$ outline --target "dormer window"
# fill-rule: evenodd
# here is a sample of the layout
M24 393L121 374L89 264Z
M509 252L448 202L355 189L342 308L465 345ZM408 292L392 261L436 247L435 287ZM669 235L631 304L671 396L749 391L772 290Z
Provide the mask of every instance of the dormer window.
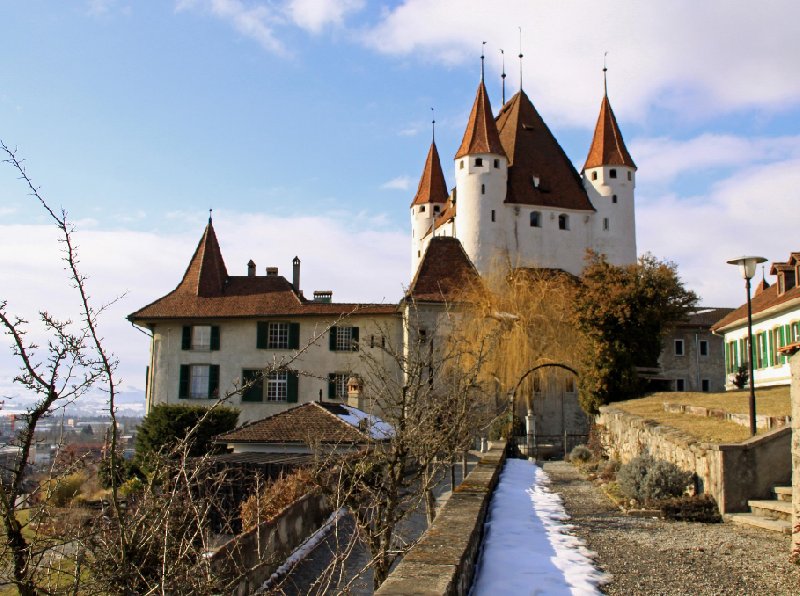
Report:
M613 168L609 170L609 177L613 179L617 178L617 170Z
M475 167L483 167L483 159L481 158L476 158L474 163Z

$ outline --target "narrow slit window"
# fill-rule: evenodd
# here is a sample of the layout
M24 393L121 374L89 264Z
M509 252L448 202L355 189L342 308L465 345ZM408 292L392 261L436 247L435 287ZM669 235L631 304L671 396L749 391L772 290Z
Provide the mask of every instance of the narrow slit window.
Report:
M615 194L613 195L612 196L612 203L616 204L618 202L617 195Z
M481 194L484 195L485 195L485 184L482 184L481 187Z
M604 218L603 221L603 229L604 231L608 231L609 229L609 218Z
M597 180L598 176L597 172L595 171L591 173L591 178L593 181Z
M491 221L494 222L496 221L496 215L495 210L491 210Z

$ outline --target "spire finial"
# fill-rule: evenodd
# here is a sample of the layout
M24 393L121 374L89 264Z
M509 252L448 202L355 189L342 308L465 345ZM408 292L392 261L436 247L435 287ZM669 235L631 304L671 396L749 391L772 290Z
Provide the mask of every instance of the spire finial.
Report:
M519 56L518 54L519 59L520 81L520 91L522 91L522 61L523 57L522 48L522 29L519 25Z
M484 71L485 51L484 53L486 41L482 41L481 63L481 82L485 81L484 80Z
M212 216L213 210L211 207L209 210L209 214L208 223L211 224L212 224Z
M503 49L500 49L501 56L502 62L502 71L501 75L502 83L502 102L504 106L506 102L505 97L505 82L506 76L504 64L504 53Z
M603 68L604 86L604 96L608 97L607 96L607 66L606 59L608 52L607 50L606 52L604 52Z
M434 107L431 107L432 117L432 140L435 144L435 126L436 122L435 117L435 112Z

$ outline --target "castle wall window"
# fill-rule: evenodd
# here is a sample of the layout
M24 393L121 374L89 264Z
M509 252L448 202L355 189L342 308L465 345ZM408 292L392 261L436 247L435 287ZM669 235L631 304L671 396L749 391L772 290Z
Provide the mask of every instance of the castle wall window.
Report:
M598 176L597 172L595 171L591 173L591 178L593 181L597 180Z
M464 167L464 161L462 158L459 163L459 169L463 169Z
M199 365L181 365L179 372L179 388L178 397L182 399L206 399L218 397L219 381L219 365L197 364Z
M608 231L609 229L609 218L604 218L603 221L603 229L604 231Z
M496 215L495 210L491 210L491 221L494 222L496 221Z
M613 195L612 196L612 203L616 204L617 202L617 195L615 194Z
M483 167L483 159L481 158L476 158L474 163L475 167Z
M537 211L530 212L530 227L541 227L541 213Z
M708 379L702 379L701 382L701 390L704 392L709 392L710 390L710 380Z
M500 164L500 160L498 159L494 159L494 168L499 168Z
M609 177L613 179L617 178L617 170L613 168L609 170Z
M440 211L440 207L439 205L435 205L434 208L434 212L437 213Z
M700 340L699 345L699 350L700 356L708 356L709 354L709 345L707 340Z
M425 205L421 205L418 210L421 213L426 211Z
M631 181L632 179L632 174L629 170L629 172L627 172L627 177L628 181Z
M679 356L683 356L684 354L684 343L683 339L675 339L674 342L674 355Z
M329 373L328 392L328 399L341 400L347 399L348 393L348 381L351 375L348 373L336 372L338 373Z
M183 326L182 331L182 350L197 350L201 351L216 350L220 350L220 331L218 326L203 325Z
M335 326L330 328L329 335L329 345L330 351L358 351L359 327L337 327Z
M260 349L299 349L299 323L279 322L257 322L257 332L256 347Z
M558 225L560 230L569 230L569 219L568 215L564 214L562 214L558 216Z
M484 195L485 195L485 184L482 184L481 187L481 194Z

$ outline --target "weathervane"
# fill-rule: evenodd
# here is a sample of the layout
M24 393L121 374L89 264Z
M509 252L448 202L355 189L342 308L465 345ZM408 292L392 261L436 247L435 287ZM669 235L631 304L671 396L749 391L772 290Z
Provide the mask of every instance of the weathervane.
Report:
M485 57L484 52L486 41L482 41L481 60L481 82L485 81L484 80L484 63Z
M607 54L610 52L606 51L604 52L603 65L604 89L604 93L607 97L607 65L606 60Z
M506 76L504 64L504 53L503 49L500 49L502 64L502 71L501 75L502 83L502 102L504 106L506 102L505 97L505 82Z
M435 142L435 126L436 122L435 117L435 112L434 107L431 107L432 117L432 141Z
M520 25L519 28L519 56L518 54L519 59L520 81L520 91L522 91L522 61L523 57L522 48L522 30Z
M211 207L209 210L209 216L208 223L211 224L212 222L212 216L213 210Z

